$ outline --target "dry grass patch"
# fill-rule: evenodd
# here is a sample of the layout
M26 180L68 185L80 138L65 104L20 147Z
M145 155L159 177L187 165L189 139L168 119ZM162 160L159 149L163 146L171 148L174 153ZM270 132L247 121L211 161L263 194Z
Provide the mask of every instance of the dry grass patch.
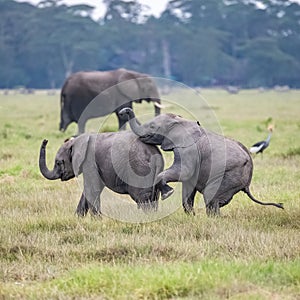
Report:
M277 95L272 92L260 94L254 91L243 91L233 96L221 91L203 90L203 95L209 102L210 107L201 103L190 93L180 92L177 98L185 98L185 103L208 122L215 112L225 134L240 140L248 147L264 137L264 125L271 116L276 125L270 146L263 155L254 158L253 194L262 201L284 203L285 210L260 206L250 201L244 193L237 194L229 205L221 209L222 217L208 219L203 208L203 198L198 194L196 198L196 216L186 216L181 207L180 184L176 189L176 194L159 205L160 220L154 221L153 215L144 215L135 208L135 204L127 196L117 197L108 191L103 194L103 209L107 214L101 218L78 218L74 213L81 194L80 184L74 179L68 182L48 181L40 175L37 162L40 143L45 138L49 139L48 163L51 167L56 152L64 139L76 132L76 126L71 126L65 134L58 132L59 108L58 99L40 94L24 96L12 95L1 98L0 121L0 282L0 298L27 299L195 299L299 299L300 290L300 196L299 187L300 173L299 108L299 91ZM129 218L137 216L148 222L142 223L121 222L107 216L123 217L125 211ZM137 115L153 115L153 107L136 105ZM113 130L117 127L115 118L108 118L102 130ZM97 119L88 123L88 128L99 129ZM172 154L165 156L167 166L172 162ZM175 104L170 104L165 110L177 109ZM186 110L178 108L178 114L188 114ZM172 209L172 215L165 214Z

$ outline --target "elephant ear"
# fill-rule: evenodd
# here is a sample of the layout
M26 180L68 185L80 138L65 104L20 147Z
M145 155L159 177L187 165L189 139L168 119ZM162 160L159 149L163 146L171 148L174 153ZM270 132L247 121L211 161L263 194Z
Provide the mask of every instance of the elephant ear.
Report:
M198 125L194 122L186 121L178 116L170 116L174 120L169 121L167 133L165 136L161 145L161 148L165 151L170 151L176 148L186 148L191 146L195 144L199 140L201 133Z
M120 75L118 79L118 84L116 85L117 89L122 96L129 101L135 100L138 96L139 90L139 88L137 80L137 76L131 72L126 70L127 69L121 69L122 73Z
M81 168L84 161L86 157L87 151L89 145L90 135L88 134L84 134L74 139L71 148L72 165L73 167L74 173L77 177L81 172Z

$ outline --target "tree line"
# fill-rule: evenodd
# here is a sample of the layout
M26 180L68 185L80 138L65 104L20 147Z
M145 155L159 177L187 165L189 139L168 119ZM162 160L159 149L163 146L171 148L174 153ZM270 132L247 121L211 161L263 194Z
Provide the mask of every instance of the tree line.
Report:
M36 6L11 0L0 0L0 88L13 88L21 85L30 88L60 88L65 78L70 74L79 70L107 70L123 67L157 76L176 80L191 86L206 86L233 85L248 88L262 86L287 85L300 88L300 3L282 0L262 0L258 1L242 0L170 0L164 12L157 18L148 14L147 8L136 1L104 0L107 9L104 17L96 21L91 18L93 7L86 5L77 5L67 6L59 0L43 0Z

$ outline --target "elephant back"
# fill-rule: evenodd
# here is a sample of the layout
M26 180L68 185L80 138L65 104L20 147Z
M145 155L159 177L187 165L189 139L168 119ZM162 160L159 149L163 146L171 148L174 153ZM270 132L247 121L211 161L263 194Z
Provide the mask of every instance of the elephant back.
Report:
M117 180L131 186L143 188L148 188L152 187L156 176L164 169L164 160L157 146L145 144L134 134L130 131L122 131L124 132L106 133L102 133L95 136L97 140L95 148L96 150L96 160L99 170L111 170L115 173L110 172L110 178L102 178L106 181L111 181L113 177Z
M116 136L115 142L112 148L112 161L115 162L115 166L117 165L118 172L122 174L123 178L128 178L129 181L141 182L150 186L152 186L156 175L163 170L164 166L164 161L162 156L159 150L155 145L151 145L143 143L136 135L131 132L126 132L122 133L118 133ZM118 138L119 135L122 138Z

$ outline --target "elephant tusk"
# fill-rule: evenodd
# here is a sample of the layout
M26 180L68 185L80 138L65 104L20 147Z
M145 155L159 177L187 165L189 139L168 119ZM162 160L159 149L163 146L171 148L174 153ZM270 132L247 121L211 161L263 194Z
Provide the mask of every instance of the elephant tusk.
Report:
M64 140L64 144L65 143L74 139L75 139L76 136L72 136Z
M154 106L155 106L162 109L163 108L165 108L165 106L156 102L155 101Z

